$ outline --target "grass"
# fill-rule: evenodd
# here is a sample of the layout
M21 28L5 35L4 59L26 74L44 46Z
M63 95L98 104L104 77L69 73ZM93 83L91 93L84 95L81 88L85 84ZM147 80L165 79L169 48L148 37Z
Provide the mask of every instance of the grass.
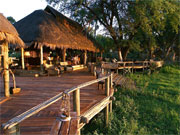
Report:
M111 115L111 119L108 127L105 127L104 122L104 114L102 113L99 114L84 127L81 134L90 135L110 135L133 134L180 134L180 74L180 67L177 65L169 65L171 66L166 66L150 75L146 75L141 73L130 74L129 77L136 81L138 89L136 90L130 90L118 88L118 92L115 93L116 100L113 104L113 112Z

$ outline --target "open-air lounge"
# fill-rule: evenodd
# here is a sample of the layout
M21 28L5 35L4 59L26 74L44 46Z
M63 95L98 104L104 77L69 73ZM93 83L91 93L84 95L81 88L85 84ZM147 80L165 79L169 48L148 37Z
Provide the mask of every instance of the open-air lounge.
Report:
M64 71L67 71L81 69L87 64L87 59L90 63L93 52L97 52L98 50L95 45L91 40L87 38L85 31L82 26L70 19L66 17L48 5L44 10L39 10L35 11L21 20L15 23L14 25L26 45L25 49L20 50L23 51L21 59L22 61L22 69L31 70L47 71L48 75L58 74ZM23 70L19 70L20 74ZM16 73L18 74L18 69ZM88 54L88 59L87 57Z
M180 99L179 82L180 71L179 62L180 55L178 51L180 48L178 40L179 34L179 29L178 15L179 3L175 0L168 1L164 0L158 1L154 0L150 1L98 0L93 1L89 0L45 0L45 5L43 6L36 1L32 2L34 9L25 14L25 7L29 9L30 5L25 2L26 5L21 5L15 0L10 2L13 6L9 9L9 4L7 0L1 2L0 9L0 126L0 135L69 135L110 134L114 135L119 134L178 134L180 130L179 125L180 121L179 112ZM16 19L16 15L20 15L20 12L16 12L17 7L24 15ZM7 2L7 6L3 12L2 8L3 2ZM12 10L14 14L8 17L6 12ZM40 6L38 11L36 5Z

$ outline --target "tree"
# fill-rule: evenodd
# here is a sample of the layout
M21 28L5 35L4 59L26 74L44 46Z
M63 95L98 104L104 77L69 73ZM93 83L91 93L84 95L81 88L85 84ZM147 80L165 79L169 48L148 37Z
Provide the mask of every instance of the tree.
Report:
M75 0L77 1L65 0L62 1L58 0L46 0L51 4L60 4L60 10L66 12L66 13L70 13L72 18L84 25L90 24L94 26L95 25L99 23L107 30L106 34L111 36L117 49L119 52L119 59L122 60L130 48L129 45L123 46L122 47L121 42L125 36L129 38L129 40L133 41L133 37L131 35L133 28L131 28L131 24L132 24L128 17L128 7L129 3L128 1L118 0ZM125 52L123 54L123 56L121 52Z
M148 49L151 56L157 45L156 38L155 38L158 34L159 31L163 31L165 29L166 17L169 12L167 11L175 10L178 5L177 0L173 0L169 1L165 0L150 0L152 1L146 0L143 1L139 0L73 0L75 1L69 0L45 0L50 4L55 5L59 5L60 11L66 13L70 14L72 19L73 19L85 26L90 25L96 27L99 23L106 31L107 35L111 36L116 47L119 53L119 59L122 60L126 58L127 54L131 48L136 48L140 45ZM143 39L137 40L138 38L143 36L147 38ZM145 41L146 45L145 44L139 41Z
M16 22L14 18L10 16L6 18L9 20L7 21L9 21L13 24Z
M98 44L99 44L99 48L105 52L109 52L110 49L114 49L114 44L112 38L100 35L97 35L95 38Z

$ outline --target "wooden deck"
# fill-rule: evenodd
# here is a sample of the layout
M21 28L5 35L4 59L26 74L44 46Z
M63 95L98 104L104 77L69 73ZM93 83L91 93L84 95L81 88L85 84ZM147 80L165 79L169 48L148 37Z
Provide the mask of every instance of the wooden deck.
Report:
M18 86L22 88L22 90L20 93L13 96L8 100L0 104L0 124L7 122L7 121L16 116L37 105L43 102L61 92L72 87L88 81L93 80L96 78L86 70L88 69L83 69L85 70L75 71L70 73L66 73L64 74L60 77L37 77L39 78L31 77L16 77L16 81L17 85ZM60 102L59 101L44 110L41 111L37 114L20 123L20 130L22 135L46 135L50 133L50 130L55 119L57 117L60 106ZM104 90L100 89L99 91L97 83L89 86L82 89L81 88L80 95L80 104L81 102L80 106L81 114L88 110L91 107L97 103L104 98L105 98ZM2 91L2 84L0 84L0 88ZM2 131L1 129L1 133L2 135Z

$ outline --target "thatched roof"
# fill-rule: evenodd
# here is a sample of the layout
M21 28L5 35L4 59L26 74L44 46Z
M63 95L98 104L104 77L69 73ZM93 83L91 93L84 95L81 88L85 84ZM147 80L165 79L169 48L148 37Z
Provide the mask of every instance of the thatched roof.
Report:
M19 37L17 32L13 25L0 13L0 44L2 44L4 42L8 42L10 44L16 44L22 47L24 47L24 43L23 42Z
M48 6L43 10L37 10L32 13L21 20L15 23L14 25L19 33L21 38L22 38L25 43L30 46L33 45L37 45L39 46L44 45L49 47L53 49L57 47L58 48L63 48L78 49L83 50L96 51L96 48L91 40L88 39L83 33L83 29L78 23L71 20L49 6Z

